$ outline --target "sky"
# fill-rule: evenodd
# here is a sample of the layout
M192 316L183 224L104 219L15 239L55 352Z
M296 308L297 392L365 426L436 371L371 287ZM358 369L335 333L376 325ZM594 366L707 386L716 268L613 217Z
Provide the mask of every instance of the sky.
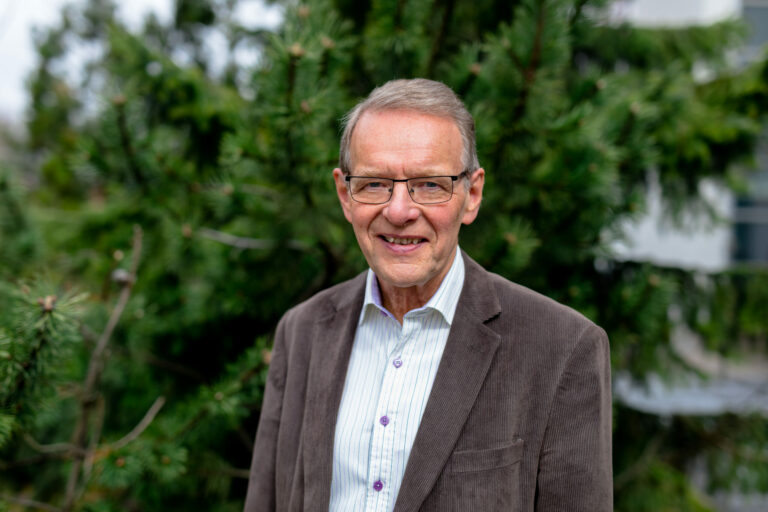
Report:
M54 25L58 22L62 8L68 4L83 4L83 0L0 0L0 122L17 124L22 121L26 102L25 79L32 70L36 62L32 34L33 27L45 27ZM118 16L132 28L138 28L146 15L152 11L161 20L166 21L170 19L173 7L173 0L130 0L130 2L118 2ZM241 0L237 14L242 23L253 27L258 26L272 27L278 24L282 16L278 8L264 6L261 0ZM214 47L217 41L212 41Z

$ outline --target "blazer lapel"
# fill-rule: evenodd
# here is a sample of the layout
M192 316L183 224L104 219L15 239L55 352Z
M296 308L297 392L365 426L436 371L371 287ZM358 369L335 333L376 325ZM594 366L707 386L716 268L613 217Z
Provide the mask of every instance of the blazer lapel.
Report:
M499 314L501 309L492 284L486 271L462 252L465 263L465 280L454 320L416 438L412 447L395 507L394 512L411 512L418 509L435 484L449 457L478 394L500 342L500 336L483 323L489 319Z
M339 299L336 304L331 300L329 313L318 319L311 341L312 351L308 376L305 413L303 425L304 489L304 510L328 510L330 499L334 433L348 365L364 294L365 284L365 272L355 280L351 291L344 295L336 294Z

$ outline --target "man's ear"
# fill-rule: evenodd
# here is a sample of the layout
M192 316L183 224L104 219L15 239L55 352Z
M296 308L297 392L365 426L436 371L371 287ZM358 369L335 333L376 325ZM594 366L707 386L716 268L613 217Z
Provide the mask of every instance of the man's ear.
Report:
M347 183L344 178L344 174L339 167L333 170L333 175L336 191L343 211L346 219L350 222L352 222L350 209L351 205L351 197L349 196Z
M482 199L485 172L483 168L478 168L466 178L470 181L470 185L466 192L464 213L462 219L463 224L468 225L472 223L477 216Z

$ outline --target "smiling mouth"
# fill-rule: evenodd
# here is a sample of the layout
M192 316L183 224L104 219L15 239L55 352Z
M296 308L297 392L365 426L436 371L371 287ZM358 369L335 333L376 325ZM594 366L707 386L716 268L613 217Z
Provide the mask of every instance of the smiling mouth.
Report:
M401 245L415 245L426 240L423 238L407 238L391 237L383 235L380 235L380 238L390 243Z

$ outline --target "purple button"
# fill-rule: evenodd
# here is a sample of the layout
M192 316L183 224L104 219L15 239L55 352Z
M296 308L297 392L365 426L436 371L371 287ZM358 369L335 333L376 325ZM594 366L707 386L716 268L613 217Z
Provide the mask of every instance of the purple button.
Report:
M403 363L401 359L399 358L398 358L393 361L393 364L395 368L399 368L401 367Z
M381 315L384 316L388 316L386 312L382 310L380 310Z
M381 425L386 426L389 424L389 418L385 415L386 416L382 416L379 421L380 421Z
M377 480L373 485L373 489L378 492L379 490L380 492L383 488L383 484L381 481Z

